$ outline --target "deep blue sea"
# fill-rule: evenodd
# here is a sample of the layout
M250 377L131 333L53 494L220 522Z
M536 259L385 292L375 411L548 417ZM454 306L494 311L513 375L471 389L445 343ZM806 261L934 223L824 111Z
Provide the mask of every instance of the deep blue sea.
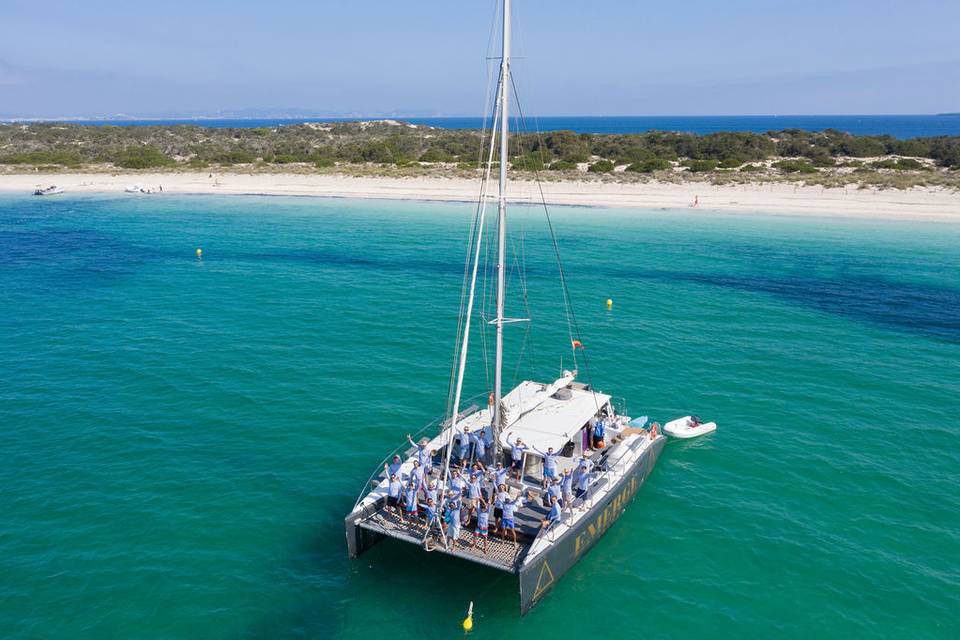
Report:
M569 130L582 133L623 134L659 130L706 134L724 131L748 131L760 133L794 128L815 131L831 128L858 135L890 135L900 139L948 135L960 135L960 115L759 115L755 116L566 116L528 117L526 124L516 122L515 126L531 131ZM241 119L151 120L88 120L74 121L79 124L112 125L163 125L192 124L213 127L249 128L300 124L305 122L377 119L357 117L353 118ZM407 122L443 128L480 128L483 124L482 117L396 117Z

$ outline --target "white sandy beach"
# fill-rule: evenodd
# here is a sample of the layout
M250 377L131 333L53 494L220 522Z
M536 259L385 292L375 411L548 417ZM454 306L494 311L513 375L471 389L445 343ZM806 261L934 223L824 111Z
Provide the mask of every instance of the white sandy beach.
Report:
M697 197L699 210L749 213L906 219L930 221L960 222L960 193L940 188L916 188L908 190L857 189L854 184L844 189L829 189L781 184L764 184L719 186L703 183L616 183L583 181L543 182L544 195L550 204L652 209L675 209L689 207ZM164 194L224 194L320 196L328 197L406 199L449 201L475 201L478 195L479 180L432 177L391 178L385 177L359 177L325 174L250 174L184 172L180 173L136 174L77 173L61 174L0 174L0 191L29 193L39 186L57 185L69 193L123 193L126 187L136 185L152 190L162 186ZM536 182L514 181L509 184L512 199L519 202L539 202Z

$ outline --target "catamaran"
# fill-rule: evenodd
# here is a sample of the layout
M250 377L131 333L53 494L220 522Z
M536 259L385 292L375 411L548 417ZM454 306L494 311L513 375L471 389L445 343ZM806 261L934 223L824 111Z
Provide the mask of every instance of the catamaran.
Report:
M525 380L503 393L504 328L530 319L507 317L505 310L507 264L508 178L511 89L511 1L502 0L501 55L489 137L484 137L485 166L468 248L461 300L461 309L446 414L417 433L418 442L408 437L377 466L345 521L348 554L352 559L387 537L517 575L521 616L534 606L617 520L650 474L667 440L664 435L630 420L623 402L578 379L578 357L585 364L585 353L573 311L548 210L543 204L556 253L574 367L545 382ZM492 388L475 403L462 397L473 322L496 334ZM502 517L489 524L489 545L473 545L482 507L476 501L460 508L462 481L454 471L461 466L465 474L475 460L494 476L498 462L515 469L513 476L500 472L504 487L483 483L481 504ZM496 202L495 316L474 318L478 274L486 232L488 202ZM561 493L563 505L557 518L555 477L576 477L577 494ZM396 486L414 486L406 501L415 503L415 513L401 511ZM504 501L510 504L516 540L494 525L508 520ZM436 503L427 514L427 494L437 495ZM493 168L498 168L497 193L492 193ZM450 518L463 518L465 526L449 526ZM443 509L448 498L457 509ZM498 163L493 155L499 146Z

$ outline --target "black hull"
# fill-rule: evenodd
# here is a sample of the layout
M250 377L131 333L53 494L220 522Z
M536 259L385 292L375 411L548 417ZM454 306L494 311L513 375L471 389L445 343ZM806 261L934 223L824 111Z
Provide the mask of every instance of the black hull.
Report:
M666 442L666 436L659 436L619 481L605 498L593 507L594 514L560 536L543 555L520 570L520 603L521 615L525 614L538 603L565 573L589 551L608 529L623 513L651 472Z

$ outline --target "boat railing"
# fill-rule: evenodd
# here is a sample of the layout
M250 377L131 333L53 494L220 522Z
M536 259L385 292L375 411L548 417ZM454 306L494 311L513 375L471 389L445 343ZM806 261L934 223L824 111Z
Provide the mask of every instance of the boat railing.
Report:
M409 442L405 440L389 452L380 462L368 478L354 505L354 510L370 492L375 479L383 473L384 466L397 454L404 453L411 446ZM415 433L411 433L411 438L415 441L431 428L437 428L439 433L449 428L452 424L451 420L444 414L429 422ZM468 407L459 413L461 419L476 412L479 408L475 402L485 394L481 394L467 400Z
M624 416L629 415L627 412L627 405L626 398L621 396L611 396L610 402L614 409L617 416Z

